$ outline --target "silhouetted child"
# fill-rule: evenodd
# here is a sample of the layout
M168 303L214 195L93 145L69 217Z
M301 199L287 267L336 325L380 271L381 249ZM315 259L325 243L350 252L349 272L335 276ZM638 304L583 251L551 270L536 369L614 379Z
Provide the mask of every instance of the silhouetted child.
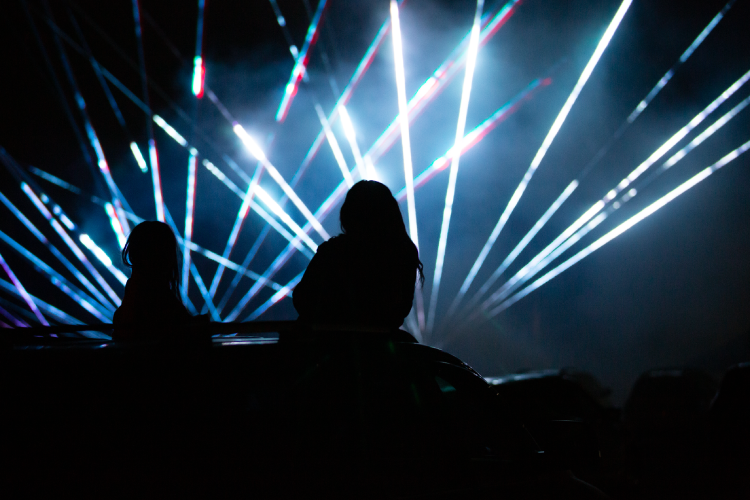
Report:
M179 297L178 278L177 241L173 233L166 223L152 221L145 221L136 226L131 233L122 252L122 258L124 265L132 269L132 274L126 285L124 298L120 307L115 312L113 322L115 326L113 340L128 340L152 338L162 338L171 333L173 327L190 321L192 317L187 311Z
M341 234L321 244L293 293L293 302L301 321L310 324L399 328L411 310L417 274L423 283L422 266L417 249L407 233L398 204L388 188L379 182L363 180L357 183L350 189L340 211Z

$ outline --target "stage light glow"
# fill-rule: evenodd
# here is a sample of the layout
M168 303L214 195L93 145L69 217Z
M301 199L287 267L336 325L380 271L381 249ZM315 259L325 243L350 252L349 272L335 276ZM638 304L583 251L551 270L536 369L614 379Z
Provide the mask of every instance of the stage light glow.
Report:
M31 297L6 262L0 253L0 267L2 267L16 289L19 296L22 297L39 322L45 326L49 326L49 324Z
M631 4L633 0L624 0L621 4L579 78L573 90L560 111L551 128L514 193L466 278L460 288L457 300L459 302L467 292L492 247L521 197L534 174L563 124L577 98L593 71Z
M464 139L465 126L471 92L472 82L479 45L480 21L485 0L477 0L477 4L471 33L465 75L460 104L458 121L455 138L448 184L438 245L437 257L427 319L427 332L432 332L434 325L435 313L441 280L453 203L454 199L457 176Z
M722 158L712 165L706 168L624 222L546 274L517 294L507 300L489 312L488 317L492 317L496 315L541 286L628 230L710 176L710 175L750 149L750 140Z
M138 146L135 142L131 142L130 145L131 150L141 171L145 173L148 171L148 167L144 158Z
M152 178L156 210L157 220L161 222L165 222L164 211L164 205L162 195L161 185L158 161L158 155L155 142L152 138L149 142L149 153L150 157Z
M318 6L309 26L305 40L302 49L299 54L295 59L295 63L281 103L276 114L276 121L283 122L287 115L298 86L300 81L304 77L309 57L309 51L317 39L320 20L328 0L319 0Z
M155 114L153 116L153 121L161 128L171 137L179 144L184 147L188 147L188 144L185 138L180 134L170 125L162 118L159 115Z
M336 138L324 113L320 105L315 103L315 108L327 139L329 143L336 161L349 188L353 186L354 182Z
M320 236L326 241L330 236L315 217L306 206L267 158L265 154L257 143L245 130L240 124L235 123L233 129L243 143L254 157L261 162L266 170L281 188L288 197L304 216Z
M638 105L627 119L627 123L632 123L646 108L654 98L670 80L681 64L685 62L705 39L719 22L731 7L735 0L730 0L702 31L681 56L678 61L659 81L656 85Z
M204 74L204 68L203 61L201 56L196 56L194 59L194 64L192 84L192 91L195 96L199 99L203 97L204 89L203 90Z
M348 142L352 151L361 178L366 179L370 178L357 142L356 132L351 119L345 106L341 105L339 110L339 114L341 118L341 122Z

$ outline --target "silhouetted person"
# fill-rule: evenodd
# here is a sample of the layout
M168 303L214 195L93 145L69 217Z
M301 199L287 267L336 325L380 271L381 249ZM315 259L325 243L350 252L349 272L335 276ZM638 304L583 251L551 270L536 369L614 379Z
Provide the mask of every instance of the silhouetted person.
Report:
M398 328L411 310L417 276L423 281L422 266L417 249L407 233L398 204L388 188L379 182L364 180L355 184L349 191L340 211L340 222L342 233L321 244L293 293L293 302L301 321L309 324Z
M173 233L166 223L152 221L145 221L136 226L131 233L122 251L122 258L124 265L132 269L132 274L126 285L124 298L120 307L115 312L113 322L115 326L114 340L127 340L165 337L173 326L186 323L192 318L179 298L178 277L177 242Z

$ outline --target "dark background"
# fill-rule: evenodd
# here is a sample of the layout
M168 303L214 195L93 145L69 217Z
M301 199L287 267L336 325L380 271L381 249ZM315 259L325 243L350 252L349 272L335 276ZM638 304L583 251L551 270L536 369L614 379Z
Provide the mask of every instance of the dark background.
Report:
M460 356L486 376L520 369L572 366L591 371L614 390L615 401L621 401L638 373L651 367L691 365L717 374L732 363L750 358L750 205L746 200L750 177L750 156L745 154L620 237L491 320L439 329L428 341ZM620 3L589 0L552 1L527 0L479 53L466 129L470 130L557 63L552 81L462 158L437 316L440 321ZM234 116L260 141L274 133L266 153L287 180L291 179L320 128L313 106L317 99L328 113L335 101L330 76L341 91L388 13L388 1L352 2L330 0L309 65L309 83L303 84L283 125L273 119L294 62L269 2L208 2L205 15L204 50L206 81ZM641 100L726 2L720 1L681 2L635 0L468 293L470 298L559 194L602 147ZM525 250L504 277L516 271L749 68L748 1L738 0L718 26ZM5 3L1 18L3 64L0 145L23 166L34 165L103 198L106 192L87 165L21 1ZM198 2L142 1L146 71L157 87L150 90L151 106L243 188L244 184L217 160L226 152L251 174L256 166L222 117L205 97L197 104L190 90ZM77 124L81 124L49 25L52 18L71 39L79 41L71 20L74 15L96 59L137 95L142 96L131 2L79 1L25 3ZM146 153L146 116L116 89L112 90L127 122L127 133L119 126L86 57L63 45L117 184L140 217L155 218L150 175L141 173L127 147L132 136ZM470 29L474 8L471 2L410 0L401 8L408 98L412 96ZM565 254L565 258L749 139L750 111L744 111ZM390 35L347 107L358 128L359 147L365 152L398 112ZM410 127L415 171L420 172L452 145L464 71ZM198 169L194 240L221 254L241 201L203 168ZM448 175L446 171L416 192L421 256L426 270L425 301L429 299ZM156 127L165 202L181 229L184 218L188 153ZM118 248L102 208L40 179L37 183L115 260ZM342 178L326 143L296 189L313 212ZM82 319L87 316L3 244L0 251L30 292ZM0 172L2 191L57 245L52 232L6 171ZM278 1L296 45L301 47L310 20L302 0ZM52 258L5 208L0 209L0 228L57 269ZM400 144L396 143L375 167L394 193L404 186ZM240 263L264 225L252 212L243 228L231 259ZM250 267L261 274L286 244L272 232ZM745 86L673 150L679 148L750 93ZM285 284L303 270L308 260L297 254L273 279ZM259 319L293 319L297 315L287 298ZM210 281L217 265L198 255L194 258L204 280ZM176 106L196 118L200 135L179 117ZM335 129L350 167L355 164L338 125ZM272 295L267 289L246 308L246 315ZM336 212L323 224L332 235L338 232ZM282 192L266 175L262 184L276 197ZM252 285L245 278L233 302ZM191 300L202 302L191 282ZM232 277L227 271L220 293ZM299 224L304 217L289 209Z

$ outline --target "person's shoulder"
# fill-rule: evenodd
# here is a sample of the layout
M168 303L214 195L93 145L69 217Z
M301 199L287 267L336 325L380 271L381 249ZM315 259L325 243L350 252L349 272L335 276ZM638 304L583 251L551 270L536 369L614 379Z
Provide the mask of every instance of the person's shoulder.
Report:
M317 253L320 254L321 252L325 253L338 251L349 246L351 244L350 237L344 234L342 234L332 237L318 246Z

